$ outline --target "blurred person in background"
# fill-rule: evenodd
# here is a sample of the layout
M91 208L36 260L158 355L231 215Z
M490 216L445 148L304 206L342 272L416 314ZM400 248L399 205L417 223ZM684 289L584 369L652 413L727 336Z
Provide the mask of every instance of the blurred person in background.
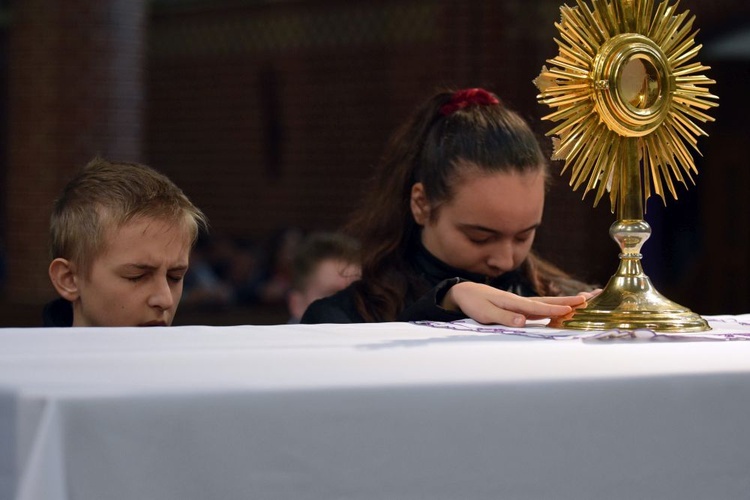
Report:
M359 246L355 239L342 234L330 232L313 232L306 237L297 249L292 261L293 279L287 302L290 315L290 323L298 323L309 304L318 299L329 296L345 288L360 277L360 267L358 263Z

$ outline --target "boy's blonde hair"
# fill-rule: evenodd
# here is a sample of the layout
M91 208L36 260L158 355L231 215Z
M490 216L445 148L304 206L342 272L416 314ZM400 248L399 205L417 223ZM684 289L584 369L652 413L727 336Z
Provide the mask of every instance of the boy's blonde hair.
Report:
M200 229L207 227L207 221L204 215L171 180L148 166L133 163L113 162L97 157L90 162L68 182L61 195L55 202L50 221L51 259L63 258L75 263L86 274L93 260L104 250L105 233L108 229L117 228L138 217L146 217L170 221L185 225L194 243Z

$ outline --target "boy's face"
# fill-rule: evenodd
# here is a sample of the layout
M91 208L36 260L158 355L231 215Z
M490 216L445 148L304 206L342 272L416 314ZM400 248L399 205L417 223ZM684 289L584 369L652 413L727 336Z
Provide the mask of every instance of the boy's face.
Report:
M93 260L88 276L77 273L78 298L73 301L74 317L73 326L167 326L172 323L183 289L183 278L187 271L192 240L190 232L184 225L158 219L138 218L118 228L110 229L105 236L105 250Z

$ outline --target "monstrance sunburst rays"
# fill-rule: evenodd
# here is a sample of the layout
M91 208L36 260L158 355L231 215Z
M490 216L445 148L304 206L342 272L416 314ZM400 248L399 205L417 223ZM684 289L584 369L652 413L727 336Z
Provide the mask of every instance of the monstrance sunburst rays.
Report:
M641 188L643 207L653 191L666 203L666 189L676 199L675 180L687 186L686 178L694 183L693 176L697 171L688 146L699 153L696 136L707 135L696 123L714 120L703 111L718 105L709 99L717 99L705 86L716 82L699 73L711 68L692 61L700 49L694 38L699 30L691 31L695 16L688 19L689 11L675 14L679 2L669 6L667 0L660 3L654 12L655 0L592 0L593 10L582 0L576 0L577 7L561 6L561 22L555 24L560 36L556 41L560 52L534 81L540 92L538 100L557 110L543 118L559 124L546 134L553 136L553 160L565 160L563 171L571 170L570 184L574 190L585 184L583 196L595 189L594 207L608 190L613 213L617 204L620 179L618 164L623 158L627 140L636 136L642 168ZM641 63L629 66L623 59L628 57Z

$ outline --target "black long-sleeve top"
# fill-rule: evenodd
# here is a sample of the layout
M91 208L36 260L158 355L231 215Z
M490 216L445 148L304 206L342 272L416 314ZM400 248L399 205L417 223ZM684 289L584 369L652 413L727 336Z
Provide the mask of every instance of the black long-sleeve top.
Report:
M43 327L70 327L73 323L73 308L71 302L61 298L58 298L46 304L43 310Z
M397 321L450 321L467 318L465 314L459 311L446 310L439 305L450 287L461 281L468 281L487 284L500 290L509 291L522 296L534 296L538 295L527 278L518 270L511 271L496 278L469 272L449 266L431 254L418 242L413 247L412 257L409 263L414 272L429 291L413 301L408 300L398 317ZM366 322L356 307L354 297L355 283L345 289L331 296L313 302L304 313L300 323L358 323Z

